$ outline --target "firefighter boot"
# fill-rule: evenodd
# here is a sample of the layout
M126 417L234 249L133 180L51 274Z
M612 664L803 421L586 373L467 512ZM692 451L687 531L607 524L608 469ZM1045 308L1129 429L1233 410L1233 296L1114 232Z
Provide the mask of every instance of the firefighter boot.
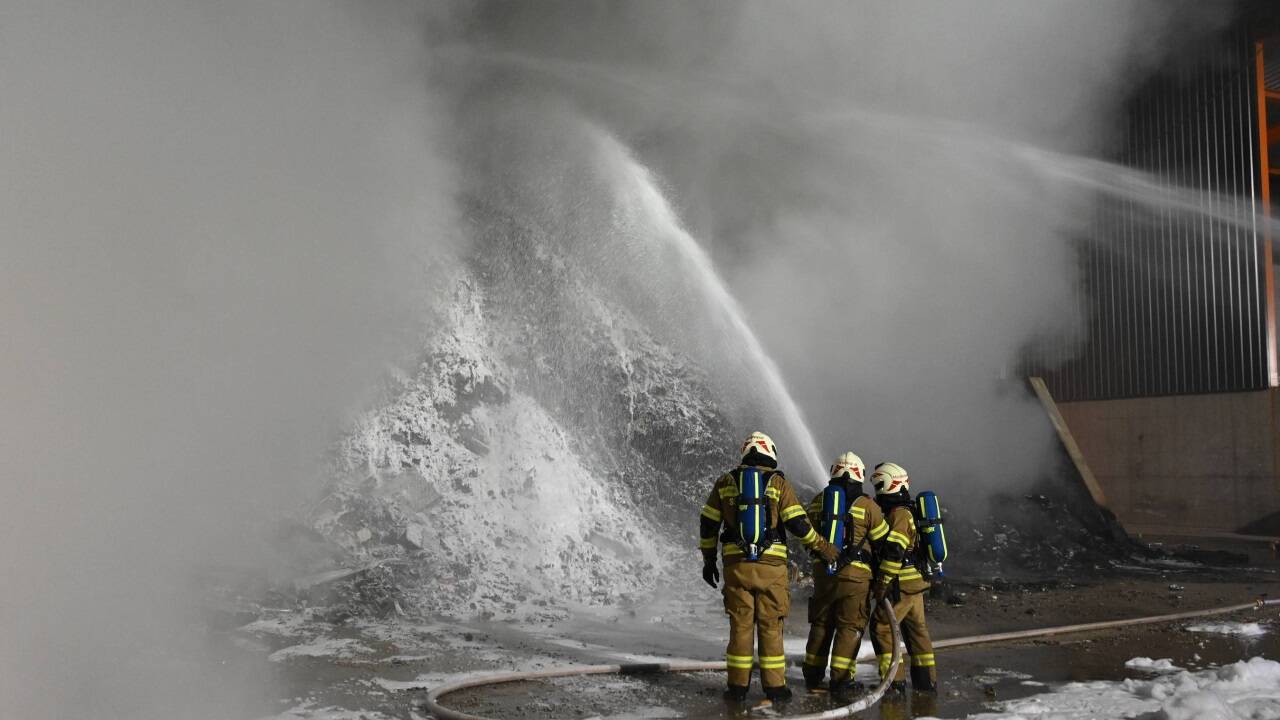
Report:
M820 687L825 677L825 668L804 664L802 668L806 689L813 690Z
M792 691L785 685L773 687L765 687L764 691L766 698L776 703L786 702L792 698Z
M922 667L913 664L910 670L912 688L915 691L936 692L937 688L935 670L933 666Z

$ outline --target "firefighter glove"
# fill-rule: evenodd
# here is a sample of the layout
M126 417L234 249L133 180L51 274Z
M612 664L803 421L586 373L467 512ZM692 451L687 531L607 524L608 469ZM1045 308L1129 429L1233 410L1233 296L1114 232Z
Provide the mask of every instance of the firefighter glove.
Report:
M836 548L828 543L824 542L818 546L817 550L819 555L826 563L831 564L837 562L839 557L839 553Z
M705 559L702 573L702 577L707 584L714 588L718 588L718 583L720 579L720 574L714 557Z
M873 588L874 607L879 608L887 594L889 583L882 580L876 582Z

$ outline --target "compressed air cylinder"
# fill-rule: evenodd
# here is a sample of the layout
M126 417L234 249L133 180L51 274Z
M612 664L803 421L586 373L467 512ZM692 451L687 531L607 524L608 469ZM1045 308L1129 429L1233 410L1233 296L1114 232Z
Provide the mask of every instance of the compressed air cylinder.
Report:
M947 559L947 547L940 505L936 494L931 491L922 491L917 498L918 509L921 520L920 532L922 545L927 549L929 561L939 565Z
M757 560L764 549L763 545L769 526L768 509L766 504L767 482L759 469L752 467L742 468L739 474L739 493L737 499L737 531L747 560Z
M822 511L819 531L830 544L839 550L845 546L845 519L848 513L848 492L841 484L833 482L824 489ZM837 564L833 563L828 566L827 571L829 575L834 575L837 570Z

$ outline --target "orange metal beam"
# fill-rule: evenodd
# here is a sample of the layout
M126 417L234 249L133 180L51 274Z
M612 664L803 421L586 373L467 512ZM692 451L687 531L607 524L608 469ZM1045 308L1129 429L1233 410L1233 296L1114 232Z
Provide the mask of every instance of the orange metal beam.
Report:
M1269 222L1264 223L1263 258L1265 289L1266 329L1268 380L1270 387L1280 386L1280 370L1277 365L1277 338L1274 259L1270 226ZM1265 87L1264 43L1258 41L1255 45L1255 70L1261 171L1260 176L1263 209L1268 222L1272 216L1271 203L1268 135L1267 100L1270 94Z

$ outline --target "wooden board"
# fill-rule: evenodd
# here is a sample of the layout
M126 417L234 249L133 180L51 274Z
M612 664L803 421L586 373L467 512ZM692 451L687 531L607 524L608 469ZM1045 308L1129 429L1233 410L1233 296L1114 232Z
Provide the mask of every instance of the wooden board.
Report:
M1031 377L1029 380L1069 456L1073 462L1082 480L1096 504L1104 508L1109 508L1104 492L1098 483L1064 419L1060 413L1043 379L1039 377Z

